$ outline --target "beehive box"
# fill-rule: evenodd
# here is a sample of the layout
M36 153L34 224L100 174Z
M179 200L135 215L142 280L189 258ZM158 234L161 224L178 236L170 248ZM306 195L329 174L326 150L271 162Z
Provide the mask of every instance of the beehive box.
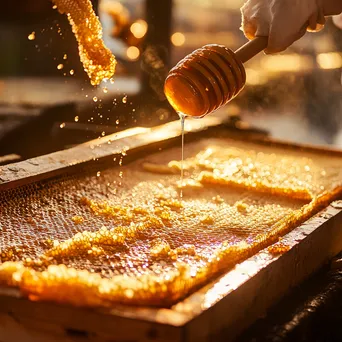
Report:
M183 186L179 186L180 124L176 122L151 129L136 128L61 152L2 167L1 172L1 226L2 232L0 278L2 282L0 336L2 341L23 340L62 341L66 340L135 341L199 341L232 339L292 287L341 250L341 204L337 201L341 190L341 152L277 142L254 130L233 128L215 117L187 123L185 174Z

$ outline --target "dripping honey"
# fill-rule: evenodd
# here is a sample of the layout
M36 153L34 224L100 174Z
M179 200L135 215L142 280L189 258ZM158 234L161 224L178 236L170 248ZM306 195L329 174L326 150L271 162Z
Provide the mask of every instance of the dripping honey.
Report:
M243 65L235 56L233 52L223 46L217 45L208 45L195 51L177 64L170 72L165 82L164 90L169 102L180 115L182 131L182 151L181 174L181 186L183 182L184 137L184 124L185 116L202 117L218 109L227 103L239 93L245 84L246 77Z
M181 145L181 181L180 179L181 185L180 183L181 188L181 192L180 194L181 198L183 197L182 186L183 188L184 172L184 144L185 126L185 121L186 115L180 112L178 112L181 124L181 140L182 138Z
M194 117L202 117L218 109L227 103L237 95L244 87L246 80L246 76L243 64L238 59L232 50L220 45L206 45L192 53L178 63L169 73L165 82L164 90L169 102L177 112L181 112Z

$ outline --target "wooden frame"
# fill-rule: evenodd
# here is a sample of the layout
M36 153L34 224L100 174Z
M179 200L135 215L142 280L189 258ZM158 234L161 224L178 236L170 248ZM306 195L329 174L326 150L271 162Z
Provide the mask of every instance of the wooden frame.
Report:
M271 255L267 250L263 250L169 309L137 308L118 305L110 309L84 309L44 302L33 302L23 297L17 289L0 287L0 341L109 341L113 342L152 341L177 341L181 342L228 341L235 337L277 301L292 287L297 285L309 275L342 250L342 202L336 201L285 236L282 241L292 249L280 256ZM94 158L104 160L123 151L145 153L152 146L167 143L180 136L180 126L178 121L151 129L137 128L122 132L66 150L18 163L0 167L0 192L55 177L89 167ZM262 143L279 145L285 148L319 151L342 155L340 151L314 148L310 146L296 145L270 140L263 132L247 129L231 130L232 134L245 134L246 138ZM218 117L213 116L202 120L189 122L187 132L191 136L224 126L231 127Z

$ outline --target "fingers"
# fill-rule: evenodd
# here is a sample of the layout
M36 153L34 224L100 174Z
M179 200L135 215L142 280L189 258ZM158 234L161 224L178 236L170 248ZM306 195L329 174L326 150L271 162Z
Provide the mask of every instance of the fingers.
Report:
M323 10L320 8L318 8L318 11L317 24L324 26L326 21Z
M325 17L326 16L331 16L338 15L342 13L342 1L340 0L319 0L321 3L323 7Z
M252 0L248 0L241 9L242 19L241 31L242 30L246 37L250 40L254 39L257 36L268 36L269 29L270 17L269 5L268 1Z
M310 17L308 23L307 31L310 32L317 32L321 31L324 27L325 23L325 18L322 10L318 8Z
M265 52L270 54L280 52L285 50L297 40L301 38L307 31L314 32L320 31L324 26L325 22L324 13L321 6L317 5L322 0L248 0L241 9L242 17L242 29L246 37L251 40L258 36L269 36L269 41L268 46Z
M290 3L289 1L280 1L276 2L272 9L272 21L270 27L268 47L265 52L268 53L276 53L284 51L296 41L305 35L306 31L316 32L320 30L324 27L325 20L323 12L319 6L317 6L316 0L302 1L296 0L298 1L291 1L292 4L296 4L293 9L289 7Z
M308 25L308 22L301 26L303 27L297 28L291 32L291 34L282 33L276 28L272 26L271 26L268 44L268 46L265 50L266 55L267 54L273 54L285 51L285 50L295 42L301 38L306 34ZM274 32L278 32L275 35Z
M335 16L332 18L333 22L338 28L342 29L342 14L341 14L337 16Z
M285 51L285 50L297 40L301 38L306 32L306 26L298 30L297 31L297 32L290 35L277 34L277 35L273 34L274 30L271 26L271 28L269 37L268 46L265 50L264 52L267 54L273 54Z
M242 22L241 29L244 33L247 39L251 40L255 38L255 36L257 29L257 23L256 19L252 19L248 20L246 17L242 17Z

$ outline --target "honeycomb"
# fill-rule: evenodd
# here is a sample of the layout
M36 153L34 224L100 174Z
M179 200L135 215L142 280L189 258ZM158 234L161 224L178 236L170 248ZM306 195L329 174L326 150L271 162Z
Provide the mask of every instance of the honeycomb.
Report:
M114 74L116 66L116 60L114 56L111 52L105 45L102 39L102 28L99 20L94 11L90 0L52 0L60 13L66 14L78 43L79 52L80 58L84 68L90 79L92 85L98 85L105 78L111 78Z
M187 157L184 162L184 182L180 188L180 148L171 148L121 166L107 166L98 177L96 171L38 183L0 193L1 220L0 225L0 281L3 285L16 287L32 300L47 300L79 306L109 306L115 303L164 307L170 306L243 260L276 243L268 252L275 254L285 253L288 247L279 242L279 238L302 222L341 193L342 171L342 158L338 155L332 155L267 146L246 141L213 138L187 143L185 152Z

